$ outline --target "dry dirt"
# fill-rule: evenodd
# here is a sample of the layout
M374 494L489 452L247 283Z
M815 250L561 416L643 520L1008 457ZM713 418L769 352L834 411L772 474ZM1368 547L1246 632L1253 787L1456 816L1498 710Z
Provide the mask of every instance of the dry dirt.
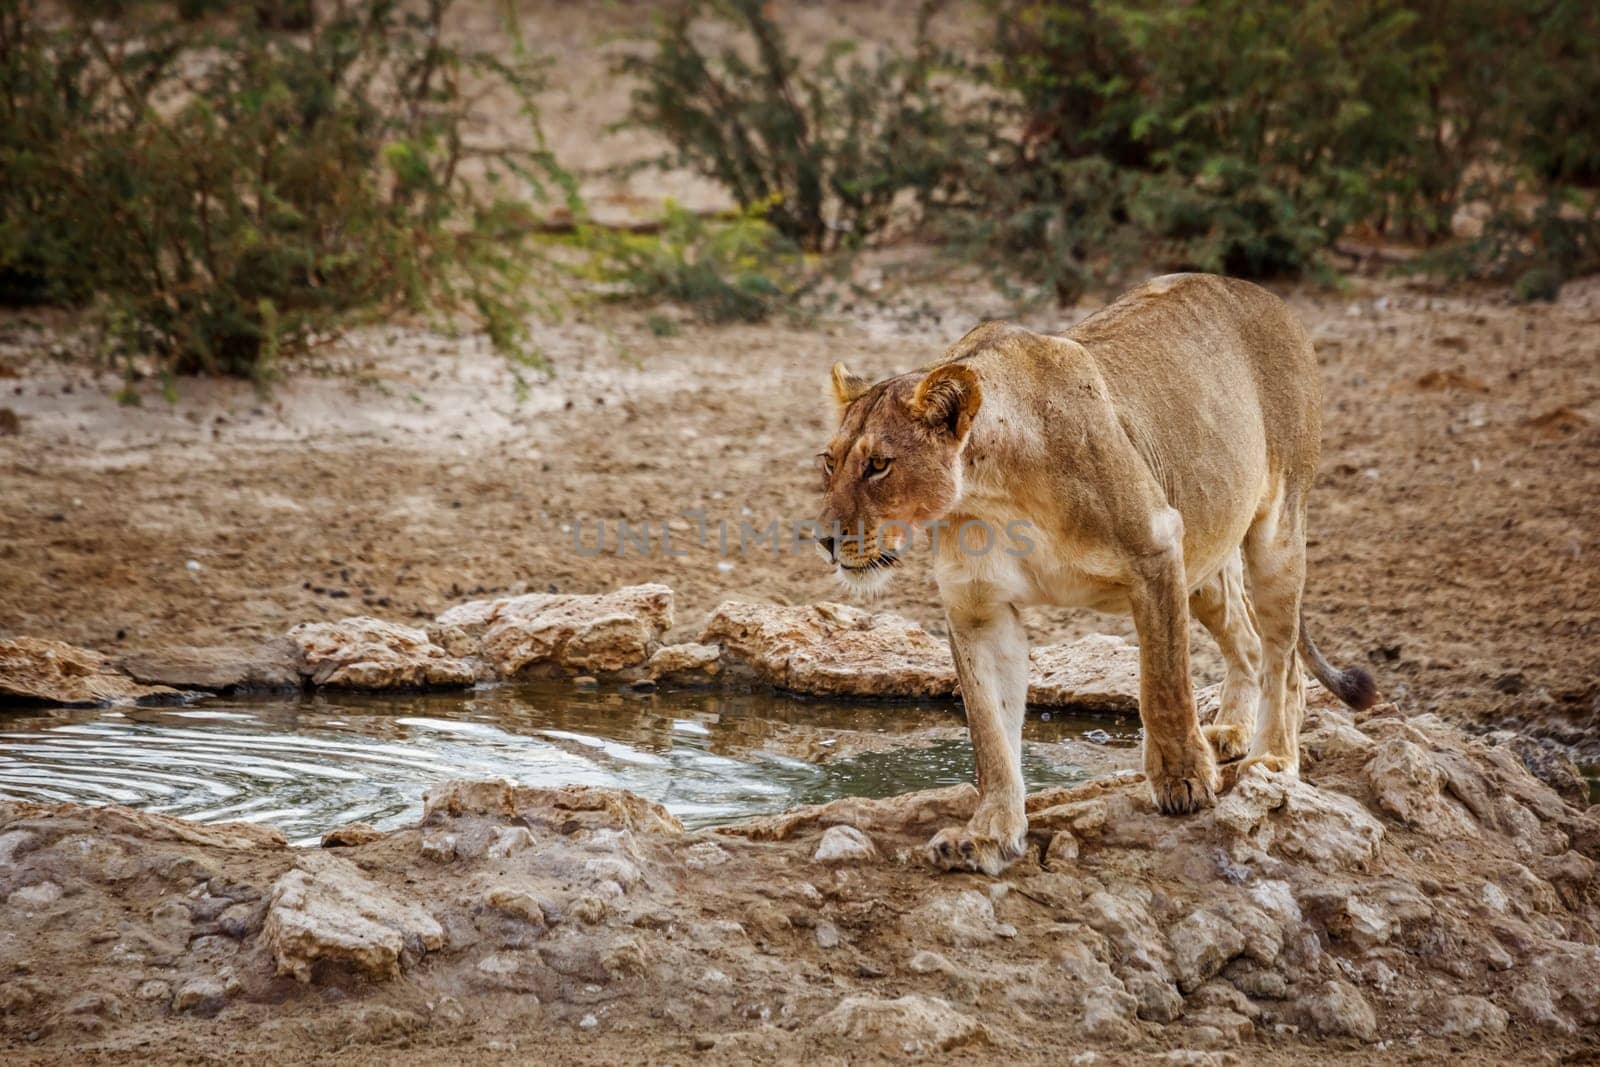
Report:
M184 382L176 406L148 388L139 408L117 406L118 382L58 355L75 323L56 315L6 315L0 325L0 529L0 634L54 637L116 653L173 643L226 644L281 633L294 624L366 612L407 623L429 617L468 594L529 590L594 592L657 579L676 589L685 634L725 597L800 603L842 595L813 555L737 550L739 524L810 518L816 503L814 455L830 431L821 383L835 358L875 375L923 364L982 317L1006 317L1009 309L989 290L958 285L895 287L886 266L925 259L924 250L900 247L855 268L855 281L881 292L810 324L706 328L686 319L678 336L656 337L643 313L598 307L538 330L556 373L522 397L483 342L399 325L356 332L296 367L266 400L239 382ZM1280 290L1311 330L1322 358L1327 394L1323 473L1311 516L1309 622L1335 659L1372 662L1386 696L1466 722L1521 720L1578 743L1600 709L1600 278L1569 285L1555 305L1513 306L1499 290L1441 290L1360 278L1339 292L1307 286ZM638 131L597 134L625 112L629 85L608 72L653 17L648 5L520 4L529 41L552 58L544 118L553 149L580 173L599 215L649 213L668 195L700 207L720 203L715 189L686 174L617 176L604 169L660 150ZM580 555L570 532L579 521L591 547L595 521L662 524L690 508L728 526L735 550L686 545L687 523L673 530L675 553ZM780 12L803 49L840 36L884 42L907 34L916 4L802 4ZM942 631L932 585L919 561L902 574L883 605ZM1131 635L1127 621L1045 611L1030 614L1035 640L1060 640L1098 629ZM455 32L493 40L499 6L464 1ZM1093 310L1094 302L1022 316L1033 328L1060 329ZM940 31L953 42L976 31L970 20L946 19ZM1216 660L1202 636L1197 671L1215 681Z
M807 326L688 327L676 337L655 338L637 313L610 310L543 330L557 373L519 403L507 371L477 342L398 327L356 333L263 399L239 382L185 382L175 407L151 393L140 408L118 407L111 380L47 355L51 334L13 316L0 331L0 401L20 417L20 432L0 438L0 634L53 636L113 653L172 643L227 644L283 632L296 623L368 612L406 623L425 619L470 594L533 590L600 592L626 584L661 580L677 590L684 633L725 597L800 603L843 596L814 555L737 550L739 524L810 518L817 494L814 455L830 430L820 385L836 357L877 375L921 364L997 305L980 292L919 290ZM1350 292L1283 291L1317 339L1327 392L1323 476L1312 504L1308 619L1335 659L1370 661L1386 694L1408 707L1481 723L1517 717L1580 743L1600 707L1600 284L1573 284L1556 305L1512 306L1492 293L1434 294L1391 282L1355 281ZM933 588L920 559L899 576L883 605L942 630ZM1059 640L1093 630L1132 633L1124 620L1041 610L1030 615L1035 640ZM667 558L658 529L688 508L729 525L731 550L696 545L681 518ZM656 530L652 553L614 551L618 519ZM588 558L573 544L574 523L592 552L597 519L608 523L608 551ZM1087 314L1083 308L1028 319L1039 327Z

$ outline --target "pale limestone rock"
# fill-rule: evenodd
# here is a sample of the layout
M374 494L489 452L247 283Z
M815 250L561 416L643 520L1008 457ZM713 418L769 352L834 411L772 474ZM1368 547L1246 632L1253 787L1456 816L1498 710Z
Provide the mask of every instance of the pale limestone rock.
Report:
M286 837L280 829L251 823L235 822L200 824L186 819L139 811L117 806L106 806L86 810L81 818L99 837L128 836L153 841L171 841L204 847L245 850L254 849L280 849L288 847ZM117 858L115 845L105 840L105 860L115 862Z
M546 973L541 964L532 959L508 952L488 955L477 963L474 984L486 989L517 993L530 996L533 1003L537 1004L538 998L532 995Z
M1092 1040L1112 1044L1126 1044L1137 1036L1135 1023L1138 1001L1134 996L1120 988L1102 986L1086 990L1080 1003L1080 1023L1084 1036Z
M1284 926L1296 926L1301 922L1302 914L1289 883L1280 880L1262 879L1250 887L1250 896L1254 903Z
M311 982L318 965L344 966L369 979L386 980L399 976L403 954L436 950L444 945L444 930L427 912L367 878L354 864L328 853L309 853L298 858L298 866L282 875L272 886L262 939L275 958L278 975L290 974L303 983Z
M1097 838L1102 834L1110 817L1109 805L1103 797L1094 797L1056 805L1029 813L1030 829L1068 829L1077 837L1085 840Z
M918 974L929 974L934 973L946 975L955 975L956 967L948 958L937 952L930 950L920 950L912 956L907 965L912 972Z
M626 791L593 786L537 787L522 786L503 781L473 781L453 780L428 789L424 794L422 825L433 826L450 817L483 815L569 834L581 830L609 829L645 833L682 834L683 825L662 806Z
M1394 925L1385 909L1378 904L1353 896L1344 900L1344 917L1343 936L1359 949L1366 950L1387 942L1393 932Z
M1600 1024L1600 998L1595 997L1595 990L1600 987L1600 947L1557 940L1550 942L1523 968L1512 993L1513 1007L1525 1021L1555 1032L1571 1033Z
M1566 886L1580 892L1595 881L1600 868L1594 861L1575 851L1569 850L1561 854L1541 857L1534 861L1535 874L1551 883Z
M1080 854L1080 847L1077 837L1069 830L1059 830L1053 834L1043 859L1043 865L1051 871L1064 869L1074 864Z
M1301 779L1255 767L1242 776L1231 792L1220 798L1212 816L1218 825L1264 851L1291 860L1304 862L1323 872L1367 864L1373 858L1383 838L1383 826L1356 801L1347 796L1319 789Z
M142 685L115 667L108 658L97 652L57 641L23 637L0 639L0 698L73 706L171 702L182 697L177 690L161 685Z
M310 682L314 685L367 690L404 689L471 685L476 679L472 666L432 642L425 631L366 616L354 616L336 622L302 624L290 630L288 636L299 647Z
M302 681L302 665L298 644L286 638L276 638L252 646L199 648L188 646L167 646L121 656L116 661L117 666L141 684L170 686L181 689L213 692L298 689Z
M454 655L479 659L493 676L510 677L531 668L556 667L589 673L618 671L643 664L659 644L661 635L673 625L673 593L664 585L650 584L622 588L606 594L536 594L468 602L445 611L430 629L436 640Z
M1213 979L1206 982L1193 993L1188 1002L1190 1009L1202 1008L1224 1009L1252 1020L1260 1016L1260 1009L1252 1003L1247 996L1233 985L1221 979Z
M792 606L727 601L717 608L705 626L700 641L721 646L722 661L779 688L814 695L943 697L955 694L959 687L947 642L930 634L913 621L891 613L874 613L851 606L832 603ZM1029 703L1047 706L1080 706L1128 710L1136 709L1138 696L1138 655L1136 646L1114 636L1092 635L1074 642L1037 648L1031 650Z
M182 984L174 995L172 1003L173 1010L179 1012L194 1011L204 1013L213 1012L221 1007L227 995L224 983L215 977L198 977L190 980Z
M846 865L872 862L877 859L878 852L870 837L853 826L839 825L828 828L824 833L812 857L815 861L832 865Z
M1357 988L1340 979L1331 979L1311 990L1294 1003L1302 1028L1318 1036L1331 1037L1352 1037L1365 1042L1376 1041L1378 1036L1377 1018L1370 1004Z
M1106 891L1095 891L1084 901L1084 921L1111 942L1124 962L1165 979L1170 975L1170 950L1148 911L1148 893L1142 900L1134 895L1113 894Z
M424 834L420 843L419 850L423 857L437 863L445 863L455 860L458 856L458 838L456 834L434 832Z
M683 857L685 865L693 870L703 870L720 866L727 863L731 857L725 848L711 841L698 841L684 850Z
M636 864L624 857L607 855L591 858L584 862L584 873L588 878L596 882L613 882L625 891L643 881L643 873Z
M367 822L356 822L333 829L324 834L320 841L320 848L354 847L376 841L384 836L383 832Z
M1230 979L1241 992L1250 997L1271 1000L1283 1000L1287 995L1288 987L1286 978L1277 971L1260 969L1251 967L1241 968L1236 964L1227 969Z
M532 835L526 827L496 827L494 838L487 848L486 855L492 859L504 859L526 850L535 843Z
M1427 750L1403 737L1392 737L1380 744L1365 766L1365 774L1379 808L1412 827L1436 837L1478 836L1479 828L1469 813L1455 800L1443 795L1446 773Z
M1322 760L1350 756L1368 756L1377 745L1373 740L1354 726L1341 723L1330 723L1317 730L1304 733L1301 740L1303 753L1315 759Z
M1180 989L1187 993L1197 988L1235 957L1245 951L1246 943L1245 936L1237 926L1215 910L1204 908L1192 912L1174 926L1169 935L1176 978Z
M721 674L721 650L717 645L694 642L662 646L654 652L646 664L646 672L650 678L659 682L673 682L681 684L703 683Z
M1472 995L1446 997L1438 1006L1432 1028L1433 1032L1442 1036L1475 1038L1497 1036L1504 1033L1509 1021L1509 1013L1484 997Z
M13 830L0 834L0 868L9 867L15 860L17 856L35 844L38 836L26 830Z
M1052 706L1089 706L1124 712L1137 712L1139 692L1139 655L1137 646L1117 636L1092 634L1069 643L1037 647L1030 651L1029 704Z
M1284 942L1283 928L1278 918L1264 910L1240 901L1233 901L1220 909L1231 923L1238 928L1244 939L1243 954L1264 966L1269 966L1275 962L1282 951Z
M1132 972L1123 977L1123 985L1137 1002L1136 1013L1140 1019L1161 1023L1170 1023L1182 1014L1184 1004L1183 997L1173 984L1147 972Z
M848 824L872 833L903 833L912 829L964 821L970 817L977 803L979 793L971 783L962 784L884 798L846 797L824 804L797 808L777 815L758 817L736 824L718 828L717 832L760 840L784 840L809 827Z
M1102 986L1110 986L1119 989L1123 988L1123 983L1119 981L1105 961L1098 956L1087 939L1074 939L1067 942L1058 961L1063 971L1087 989Z
M964 947L988 944L1002 938L1016 937L1015 927L997 921L991 900L984 894L972 889L958 893L936 896L910 913L902 926L910 937L932 937L949 946Z
M914 994L891 1000L865 995L847 997L807 1028L813 1036L845 1039L853 1047L882 1054L923 1054L947 1050L983 1038L983 1028L977 1021L957 1010L943 999Z
M703 629L700 642L720 645L724 664L736 664L766 682L788 690L815 695L948 697L956 690L956 676L947 643L930 635L913 621L888 613L871 613L855 607L831 603L797 606L731 602L720 604Z
M8 906L21 910L29 910L48 907L60 900L63 894L62 888L54 882L47 880L19 888L10 893L7 899Z
M137 999L148 1001L165 1001L171 996L171 988L168 982L155 979L151 979L140 983L136 989L134 994Z
M535 896L525 890L510 886L494 886L487 890L482 897L484 905L512 916L537 927L543 927L548 924L542 908Z

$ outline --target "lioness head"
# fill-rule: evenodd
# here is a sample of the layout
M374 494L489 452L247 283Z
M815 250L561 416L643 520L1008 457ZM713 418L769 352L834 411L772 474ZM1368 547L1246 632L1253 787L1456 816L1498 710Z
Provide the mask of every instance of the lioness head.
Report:
M954 507L961 494L961 452L982 400L977 374L963 363L947 363L928 371L902 375L871 386L839 363L832 368L831 391L841 422L826 450L819 455L824 478L819 545L849 586L865 593L880 589L910 543L914 525L941 519Z

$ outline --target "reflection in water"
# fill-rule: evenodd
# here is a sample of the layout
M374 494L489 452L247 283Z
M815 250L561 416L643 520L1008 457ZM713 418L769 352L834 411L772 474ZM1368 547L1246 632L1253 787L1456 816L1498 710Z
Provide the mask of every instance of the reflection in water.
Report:
M584 784L623 787L662 803L691 826L722 822L849 795L877 796L972 780L971 755L958 712L951 705L821 703L762 693L629 693L577 690L554 682L459 693L402 696L318 695L286 700L216 700L184 708L60 710L0 713L0 798L113 802L204 821L239 820L275 824L298 842L312 841L329 828L360 820L389 828L414 822L426 786L450 778L505 778L531 785ZM1025 770L1031 787L1077 781L1085 774L1046 744L1098 729L1111 732L1114 744L1137 741L1137 721L1059 716L1031 718L1025 732Z

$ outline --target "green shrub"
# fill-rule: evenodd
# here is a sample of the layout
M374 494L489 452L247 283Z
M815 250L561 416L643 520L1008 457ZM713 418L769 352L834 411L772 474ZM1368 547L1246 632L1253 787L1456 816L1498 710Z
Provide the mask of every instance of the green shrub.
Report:
M833 42L819 62L807 68L796 58L761 0L690 0L663 19L652 52L625 61L622 70L638 78L631 121L663 134L674 149L657 164L690 168L722 184L744 210L761 209L776 230L808 252L854 247L887 225L898 195L927 198L940 186L954 158L964 150L971 132L957 121L934 77L945 61L930 44L922 23L912 52L861 60L849 43ZM718 20L740 32L742 47L729 47L713 54L697 42L694 30L705 20Z
M669 202L660 232L644 234L581 226L575 241L587 253L584 274L613 299L649 302L665 300L681 304L705 322L759 321L780 310L789 309L807 287L802 256L792 243L767 222L757 207L729 219L706 219ZM658 334L671 333L670 319L650 326Z
M927 6L913 49L844 67L840 45L809 66L796 59L758 0L692 0L663 24L654 52L628 65L641 79L633 119L664 134L675 148L666 162L690 166L721 183L742 206L770 203L772 224L809 251L859 243L906 205L957 255L983 267L1014 296L1039 291L1070 301L1089 286L1116 283L1135 267L1221 271L1251 277L1330 271L1326 251L1345 234L1388 235L1438 246L1422 263L1462 276L1503 278L1527 295L1552 294L1566 276L1600 267L1595 184L1600 181L1600 4L1554 0L1535 12L1513 0L1229 0L1178 5L1162 0L987 0L994 28L987 56L963 63L929 44ZM696 21L709 16L736 27L739 45L713 53L695 38ZM1453 227L1464 206L1488 217L1480 238L1455 240ZM971 83L952 94L951 78Z
M1600 172L1600 7L1580 0L1555 0L1535 13L1513 0L1309 0L1226 0L1181 6L1150 0L991 0L996 13L996 81L1014 94L1022 137L999 146L1000 170L991 182L1021 186L1013 197L991 194L988 201L1050 212L1073 253L1089 248L1106 270L1131 259L1251 276L1324 270L1323 251L1353 228L1445 244L1424 262L1457 274L1514 280L1519 293L1552 295L1566 276L1600 267L1593 186ZM1086 278L1080 257L1031 273L1066 296ZM1032 264L1004 213L969 229L996 234L1024 270ZM1481 238L1452 242L1453 219L1465 204L1488 210Z
M1448 236L1457 209L1469 204L1485 217L1481 234L1465 242L1446 242L1416 265L1452 276L1508 281L1522 299L1553 298L1565 279L1600 268L1600 6L1575 0L1554 0L1536 12L1508 0L1430 1L1418 4L1437 60L1415 164L1431 196L1421 230L1429 237Z
M1100 220L1100 227L1133 226L1165 265L1258 276L1317 268L1323 249L1352 225L1380 213L1418 126L1419 54L1407 35L1416 18L1397 0L1226 0L1192 5L1110 0L1040 3L998 0L996 80L1016 95L1025 136L1012 149L1016 170L1042 170L1047 177L1035 197L1069 214ZM1079 174L1111 166L1121 179L1082 183ZM1089 228L1080 239L1093 245L1106 234Z
M0 300L102 301L113 350L129 365L152 353L161 373L213 372L266 378L274 354L352 316L403 307L476 317L500 349L527 358L526 336L529 202L572 187L542 146L531 96L539 85L539 69L518 46L511 60L441 44L439 31L448 0L431 0L419 10L380 0L330 4L309 34L280 33L253 17L185 21L160 8L140 9L111 25L82 14L59 22L43 19L28 0L6 0L0 17ZM465 136L479 90L490 85L514 95L525 123L512 148L475 145Z

